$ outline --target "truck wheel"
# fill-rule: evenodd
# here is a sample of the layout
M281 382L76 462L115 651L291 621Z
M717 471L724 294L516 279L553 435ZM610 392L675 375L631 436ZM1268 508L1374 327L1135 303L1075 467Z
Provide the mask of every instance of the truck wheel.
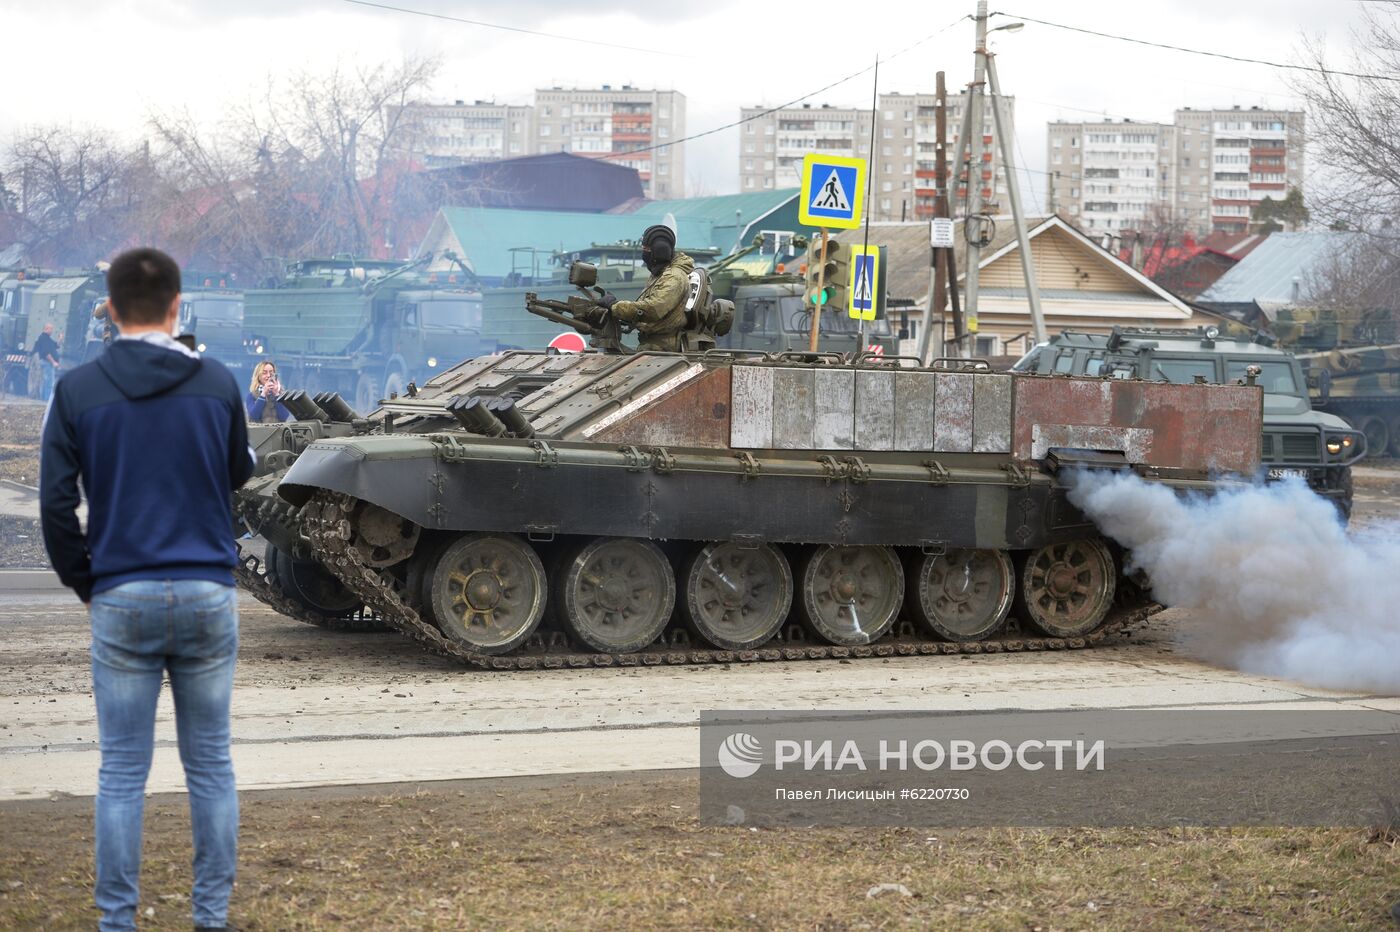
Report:
M821 545L810 551L805 559L801 576L801 616L809 630L828 643L848 647L873 643L885 634L893 624L902 604L905 589L903 569L894 551L887 547Z
M1116 585L1116 568L1112 554L1102 540L1082 539L1044 546L1031 552L1027 557L1022 571L1018 595L1025 620L1047 636L1061 638L1083 637L1101 625L1112 603Z
M393 369L385 374L382 398L389 398L395 395L404 395L407 380L401 370Z
M1360 417L1358 428L1365 436L1367 445L1367 457L1373 457L1384 456L1391 440L1391 432L1385 419L1372 413Z
M379 401L383 397L377 380L367 373L362 373L357 380L355 394L356 403L355 410L365 416L379 407Z

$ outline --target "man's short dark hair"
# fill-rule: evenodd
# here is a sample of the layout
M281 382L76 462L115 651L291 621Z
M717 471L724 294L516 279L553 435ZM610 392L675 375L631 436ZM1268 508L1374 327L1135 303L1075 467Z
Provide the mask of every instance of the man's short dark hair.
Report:
M147 325L163 323L172 302L181 291L181 275L177 264L167 253L151 248L139 248L126 251L115 258L106 275L110 302L115 311L118 322L124 324Z

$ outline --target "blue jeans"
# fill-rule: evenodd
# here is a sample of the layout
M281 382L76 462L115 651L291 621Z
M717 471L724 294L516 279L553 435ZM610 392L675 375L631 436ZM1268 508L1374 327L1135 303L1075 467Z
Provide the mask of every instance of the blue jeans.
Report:
M48 401L52 396L56 378L56 369L51 363L44 359L40 359L40 363L41 377L40 400Z
M238 804L230 755L230 699L239 636L234 588L201 580L133 581L95 595L91 601L92 667L101 753L96 810L96 904L102 913L100 930L134 929L138 895L145 785L152 758L157 701L164 676L168 673L174 701L179 751L190 800L194 854L193 917L195 926L224 926L236 867Z

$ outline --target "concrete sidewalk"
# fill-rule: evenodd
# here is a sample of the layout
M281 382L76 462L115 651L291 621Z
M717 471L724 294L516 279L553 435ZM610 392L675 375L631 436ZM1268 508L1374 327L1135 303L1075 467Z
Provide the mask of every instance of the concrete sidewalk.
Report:
M46 592L65 589L54 572L47 569L2 569L0 573L0 593L8 594L30 592Z

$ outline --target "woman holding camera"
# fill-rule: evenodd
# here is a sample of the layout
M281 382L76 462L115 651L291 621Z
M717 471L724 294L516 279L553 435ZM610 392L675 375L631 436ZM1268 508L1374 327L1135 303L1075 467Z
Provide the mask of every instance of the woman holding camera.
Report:
M255 422L269 422L273 423L293 419L290 411L277 400L283 391L275 365L271 360L265 360L256 364L245 401L249 420Z

